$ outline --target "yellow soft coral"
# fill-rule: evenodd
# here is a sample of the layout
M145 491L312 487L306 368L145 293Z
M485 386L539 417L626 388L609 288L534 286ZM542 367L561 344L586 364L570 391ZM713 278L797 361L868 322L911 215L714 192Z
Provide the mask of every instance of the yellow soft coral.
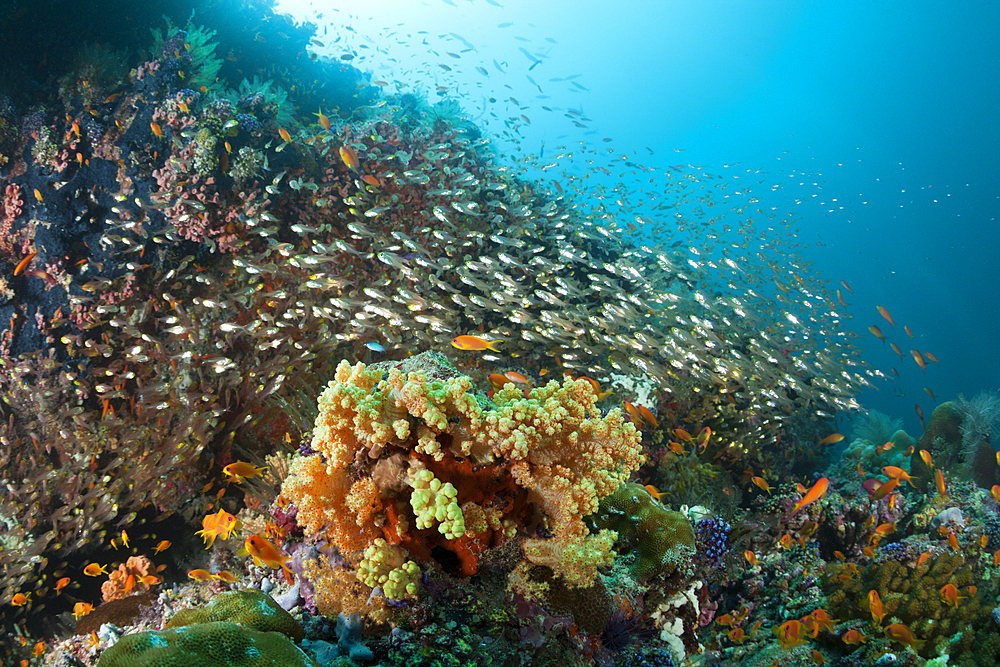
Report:
M410 497L410 503L416 518L416 528L420 530L433 527L437 523L439 532L448 539L456 539L465 534L465 523L462 510L456 501L458 491L450 482L442 483L431 471L421 467L411 466L409 478L413 490Z
M387 599L398 600L416 595L418 590L421 573L419 566L411 560L406 562L402 549L390 544L380 538L367 548L358 569L357 579L371 588L381 587L384 595Z

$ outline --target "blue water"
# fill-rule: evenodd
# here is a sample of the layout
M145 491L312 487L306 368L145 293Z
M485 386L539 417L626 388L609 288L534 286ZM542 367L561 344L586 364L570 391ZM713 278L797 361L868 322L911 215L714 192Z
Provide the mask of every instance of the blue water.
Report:
M334 56L348 46L359 56L352 64L373 70L373 79L411 81L450 86L441 96L460 100L473 118L500 134L504 120L524 114L532 123L520 125L511 153L541 154L542 165L564 144L571 148L581 140L604 157L609 149L650 167L680 164L704 165L708 171L755 181L762 208L795 216L798 251L835 288L844 279L855 293L844 293L865 361L889 377L861 396L862 405L904 419L909 431L919 433L915 403L928 415L935 403L923 389L928 386L940 400L1000 389L998 223L1000 56L994 42L1000 23L1000 4L984 2L651 2L503 2L430 0L420 3L337 3L340 9L316 18L314 6L283 2L279 7L318 24L328 47ZM931 352L941 361L922 372L908 353L911 348ZM874 323L904 350L902 359L867 332ZM619 179L594 170L585 183L592 188L614 188ZM580 129L564 114L571 108L590 119ZM878 315L875 305L885 305L899 326L893 328ZM568 173L587 171L577 163ZM558 179L558 167L544 176ZM902 333L907 323L916 337Z

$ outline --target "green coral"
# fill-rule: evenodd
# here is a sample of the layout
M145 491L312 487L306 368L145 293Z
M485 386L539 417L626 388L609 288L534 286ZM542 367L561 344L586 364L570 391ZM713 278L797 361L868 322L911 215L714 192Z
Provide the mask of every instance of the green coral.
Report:
M194 167L197 172L203 176L207 177L213 172L218 163L216 152L217 139L210 130L203 128L196 135L192 145L194 152Z
M258 590L250 589L227 592L215 597L211 603L203 608L193 608L181 610L165 625L172 628L219 621L234 623L247 628L264 632L279 632L294 640L298 641L303 638L304 632L297 621L268 595Z
M926 465L919 454L920 450L926 450L931 454L934 464L943 469L950 469L963 461L961 424L962 426L963 416L956 403L948 401L936 407L927 422L925 431L917 443L910 461L910 473L914 480L914 485L919 493L925 493L934 488L934 470Z
M47 126L43 126L38 131L37 139L32 147L32 156L35 163L45 167L50 167L57 160L61 146L53 138L53 131Z
M216 621L178 628L127 635L102 654L97 667L319 667L317 663L281 633L255 630L232 623Z
M841 563L828 563L824 586L829 595L828 609L833 616L846 620L855 619L871 621L872 617L868 602L869 590L878 591L886 614L884 624L901 623L907 626L919 640L927 641L918 654L926 658L937 656L943 648L952 656L952 665L994 664L999 655L1000 643L987 643L996 636L991 613L997 589L995 580L979 578L961 554L949 554L930 559L916 567L896 561L868 564L859 575L842 582L838 576L846 571ZM950 605L942 599L941 588L947 584L955 585L963 599L957 605Z
M184 36L186 56L190 57L190 64L187 68L185 81L187 86L195 90L199 90L203 86L210 88L219 88L215 81L224 61L215 56L216 44L211 41L216 33L201 26L196 25L189 19L184 29ZM166 36L158 29L152 30L153 38L153 52L157 57L161 54L166 43L182 29L173 25L169 18L164 16L167 25Z
M601 500L598 512L588 517L587 522L591 530L610 529L618 534L616 545L617 551L634 554L635 559L629 566L630 573L639 581L644 581L662 572L669 575L694 552L694 531L688 518L682 513L668 510L651 496L641 484L627 483L620 486L617 491Z
M431 528L437 523L439 532L448 539L456 539L465 534L465 524L462 511L457 502L457 491L451 482L442 483L431 471L424 468L418 469L411 467L408 477L413 488L410 499L418 530Z

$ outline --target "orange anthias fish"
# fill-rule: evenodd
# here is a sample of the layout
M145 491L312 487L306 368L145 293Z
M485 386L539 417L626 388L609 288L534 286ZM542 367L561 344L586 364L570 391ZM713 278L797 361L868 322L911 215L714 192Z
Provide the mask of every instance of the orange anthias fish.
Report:
M824 609L817 609L810 613L808 617L811 625L813 625L815 633L811 635L814 637L818 635L819 630L825 629L832 633L834 624L838 623L840 620L832 618Z
M888 626L884 630L884 635L894 641L912 647L915 651L919 651L925 642L922 640L917 640L910 629L906 626L902 624L893 624Z
M933 468L933 461L930 452L924 449L919 450L919 454L922 460L928 468Z
M888 310L884 306L878 305L876 307L880 315L894 327L895 324Z
M642 423L642 419L636 406L626 399L623 399L622 406L631 421L636 427L641 429Z
M282 140L286 142L291 142L291 138L290 134L287 130L283 128L279 128L278 133Z
M514 382L503 374L499 373L487 373L487 379L494 391L496 391L502 388L508 384L514 384Z
M876 623L880 624L885 615L885 611L879 595L876 590L870 590L867 600L873 619Z
M924 352L923 355L925 358L927 360L937 364L940 365L938 359L933 354L928 352Z
M896 531L896 523L882 523L875 529L875 533L880 536L888 535Z
M911 355L918 366L925 372L926 368L926 362L921 354L918 350L912 349L910 351Z
M919 404L915 404L915 409L918 416L920 420L922 428L926 431L926 424L923 412ZM997 461L1000 462L1000 460Z
M345 145L340 147L339 154L342 161L353 171L357 171L359 167L359 161L356 152L350 147Z
M841 434L837 433L832 433L822 439L819 443L821 445L825 445L834 444L844 440L845 436Z
M746 641L747 637L742 629L743 628L734 628L726 632L726 633L730 640L741 644Z
M318 122L324 130L330 131L332 126L330 120L327 116L323 114L321 108L319 112L315 114L318 118Z
M290 585L292 581L292 573L285 564L293 559L280 551L274 544L269 541L261 534L257 534L249 537L245 542L245 549L252 556L254 563L260 566L267 566L274 569L281 568L284 572L286 580Z
M895 342L890 342L889 345L892 350L902 358L904 357L904 355L902 351L899 347Z
M900 480L897 478L893 478L881 484L872 494L872 499L877 501L883 498L895 490L898 485Z
M39 254L39 251L33 251L20 260L13 270L13 275L16 276L20 274L28 265L31 261L35 257Z
M875 337L883 341L884 345L887 339L878 327L874 325L870 325L868 329Z
M797 620L791 620L783 623L774 630L783 649L788 650L805 642L806 631L802 622Z
M451 343L455 348L466 351L480 351L488 349L498 353L501 352L494 346L501 341L495 340L489 341L476 336L466 335L461 335L452 340Z
M895 466L884 466L882 472L888 477L898 479L901 481L910 483L913 487L912 477L904 470Z
M71 583L70 577L63 577L56 582L54 589L55 592L59 592L63 588L64 588Z
M758 566L758 562L755 553L752 551L748 550L744 552L745 558L751 566L756 567Z
M913 334L908 325L904 325L904 330L907 335L911 338L914 338Z
M84 574L88 576L92 576L96 577L102 574L108 574L106 569L108 565L99 565L95 563L89 563L84 569Z
M849 645L856 645L867 642L868 636L864 635L857 630L853 629L846 632L842 637L843 642Z
M710 439L712 434L712 431L710 427L706 426L699 433L697 437L696 443L698 451L703 451L705 450Z
M362 176L362 180L367 184L373 187L382 187L382 184L377 177L367 174Z
M267 470L267 467L258 468L249 463L243 462L235 462L224 467L223 471L229 479L239 482L252 477L261 476L263 472Z
M73 616L78 620L85 615L89 613L93 610L93 606L91 604L82 602L77 602L74 606Z
M828 489L829 483L828 478L824 477L818 480L810 489L805 496L795 503L791 514L793 515L808 505L823 497Z
M222 539L228 539L235 528L237 521L235 516L221 509L217 514L210 514L205 516L203 520L203 529L195 533L201 535L206 542L206 549L211 547L217 537L222 536Z
M960 596L957 589L954 584L948 583L940 589L940 597L942 602L948 605L957 607L960 600L966 599L966 596Z
M655 428L659 425L653 413L649 409L641 405L637 405L637 409L641 418L653 428Z
M514 371L508 371L503 374L503 377L512 382L519 384L530 384L528 378L522 374Z
M158 553L170 547L172 543L168 540L163 540L158 543L154 549L154 554Z
M193 579L199 582L204 582L212 580L215 576L210 572L203 569L195 569L188 572L188 577Z
M22 606L26 605L29 600L29 596L21 593L16 593L11 600L11 604L15 606Z
M751 479L752 483L762 490L766 491L770 495L773 488L762 477L756 476Z
M151 129L155 136L161 139L164 138L164 134L160 125L152 121L150 124Z
M661 492L653 485L646 484L644 487L650 495L658 501L660 501L662 496L666 495L665 493Z
M935 481L936 487L939 493L943 497L948 497L947 491L944 478L941 469L935 469Z

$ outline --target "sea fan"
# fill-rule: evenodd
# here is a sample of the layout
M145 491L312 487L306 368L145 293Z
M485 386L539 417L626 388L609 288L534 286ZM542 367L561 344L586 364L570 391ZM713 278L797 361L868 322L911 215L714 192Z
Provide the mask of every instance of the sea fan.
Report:
M855 420L852 426L853 438L865 440L875 445L880 445L890 440L893 434L902 427L902 421L872 409Z

